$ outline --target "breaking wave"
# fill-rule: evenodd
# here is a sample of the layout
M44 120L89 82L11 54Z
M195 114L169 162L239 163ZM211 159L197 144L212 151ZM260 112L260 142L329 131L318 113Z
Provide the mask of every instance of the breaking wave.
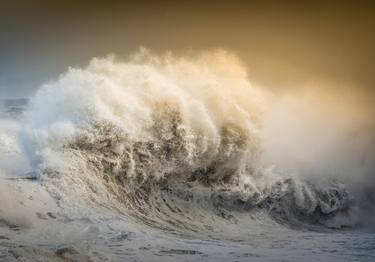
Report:
M296 176L282 174L264 166L260 160L262 156L261 143L262 115L266 104L264 94L249 82L244 68L235 56L223 50L186 57L176 57L172 55L157 56L143 49L126 62L121 62L112 57L93 59L85 69L71 68L56 81L43 86L31 101L22 132L23 144L42 181L63 205L79 205L81 201L98 208L110 208L143 224L176 232L215 232L215 223L228 222L237 223L240 214L262 214L273 221L287 226L317 228L352 226L354 221L347 219L353 206L353 200L344 185L337 181L330 181L322 185L306 181Z

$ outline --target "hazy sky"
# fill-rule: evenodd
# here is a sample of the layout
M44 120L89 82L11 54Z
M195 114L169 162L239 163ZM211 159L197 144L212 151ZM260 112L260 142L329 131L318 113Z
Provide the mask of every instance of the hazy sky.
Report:
M49 1L17 0L9 1L1 0L0 5L0 98L27 96L33 93L40 84L56 77L70 66L87 64L92 57L114 53L121 57L125 57L141 45L159 52L170 50L180 52L191 49L198 51L217 47L221 47L234 51L247 64L251 80L276 90L282 90L286 88L298 88L308 82L329 82L333 88L339 89L348 86L373 98L375 90L375 8L370 1L340 1L336 2L307 4L302 1L291 2L283 1L274 2L266 1L135 1L131 3L127 1L76 1L61 0Z

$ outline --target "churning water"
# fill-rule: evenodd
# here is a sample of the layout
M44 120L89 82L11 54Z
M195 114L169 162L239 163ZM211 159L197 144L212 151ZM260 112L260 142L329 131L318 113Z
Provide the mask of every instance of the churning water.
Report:
M244 68L234 56L224 51L220 51L187 57L157 56L143 50L124 63L111 58L93 59L85 69L71 68L55 81L44 85L28 103L4 103L0 125L0 260L11 261L308 261L375 261L375 237L373 228L374 186L364 174L358 183L350 183L343 176L307 175L283 171L264 160L265 146L270 136L264 123L270 103L261 88L251 85ZM273 130L272 139L287 139L287 144L293 144L294 136Z

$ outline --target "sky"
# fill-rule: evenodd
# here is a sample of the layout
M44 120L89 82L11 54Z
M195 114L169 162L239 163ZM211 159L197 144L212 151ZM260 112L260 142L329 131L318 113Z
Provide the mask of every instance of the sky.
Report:
M85 66L92 57L103 56L112 53L123 59L142 46L158 52L172 51L182 53L191 50L195 51L208 50L214 48L225 48L235 53L245 63L251 81L277 92L294 89L308 88L326 88L333 92L359 95L371 105L375 92L375 5L368 1L312 1L308 4L303 1L115 1L85 1L57 0L53 1L33 0L1 0L0 5L0 98L19 97L27 97L33 94L42 83L55 79L70 66Z

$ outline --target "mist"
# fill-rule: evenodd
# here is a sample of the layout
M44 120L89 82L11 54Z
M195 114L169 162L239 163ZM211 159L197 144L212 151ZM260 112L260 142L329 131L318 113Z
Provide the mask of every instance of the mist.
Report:
M278 172L290 174L307 180L316 183L333 180L344 183L349 191L355 198L360 199L359 204L364 212L363 216L367 217L367 223L373 224L374 209L375 169L375 122L372 114L373 110L364 103L360 103L360 97L350 96L337 92L326 92L327 88L320 83L320 87L308 87L293 91L285 92L281 95L268 95L269 106L265 113L261 137L262 137L263 160L266 165L273 165Z

